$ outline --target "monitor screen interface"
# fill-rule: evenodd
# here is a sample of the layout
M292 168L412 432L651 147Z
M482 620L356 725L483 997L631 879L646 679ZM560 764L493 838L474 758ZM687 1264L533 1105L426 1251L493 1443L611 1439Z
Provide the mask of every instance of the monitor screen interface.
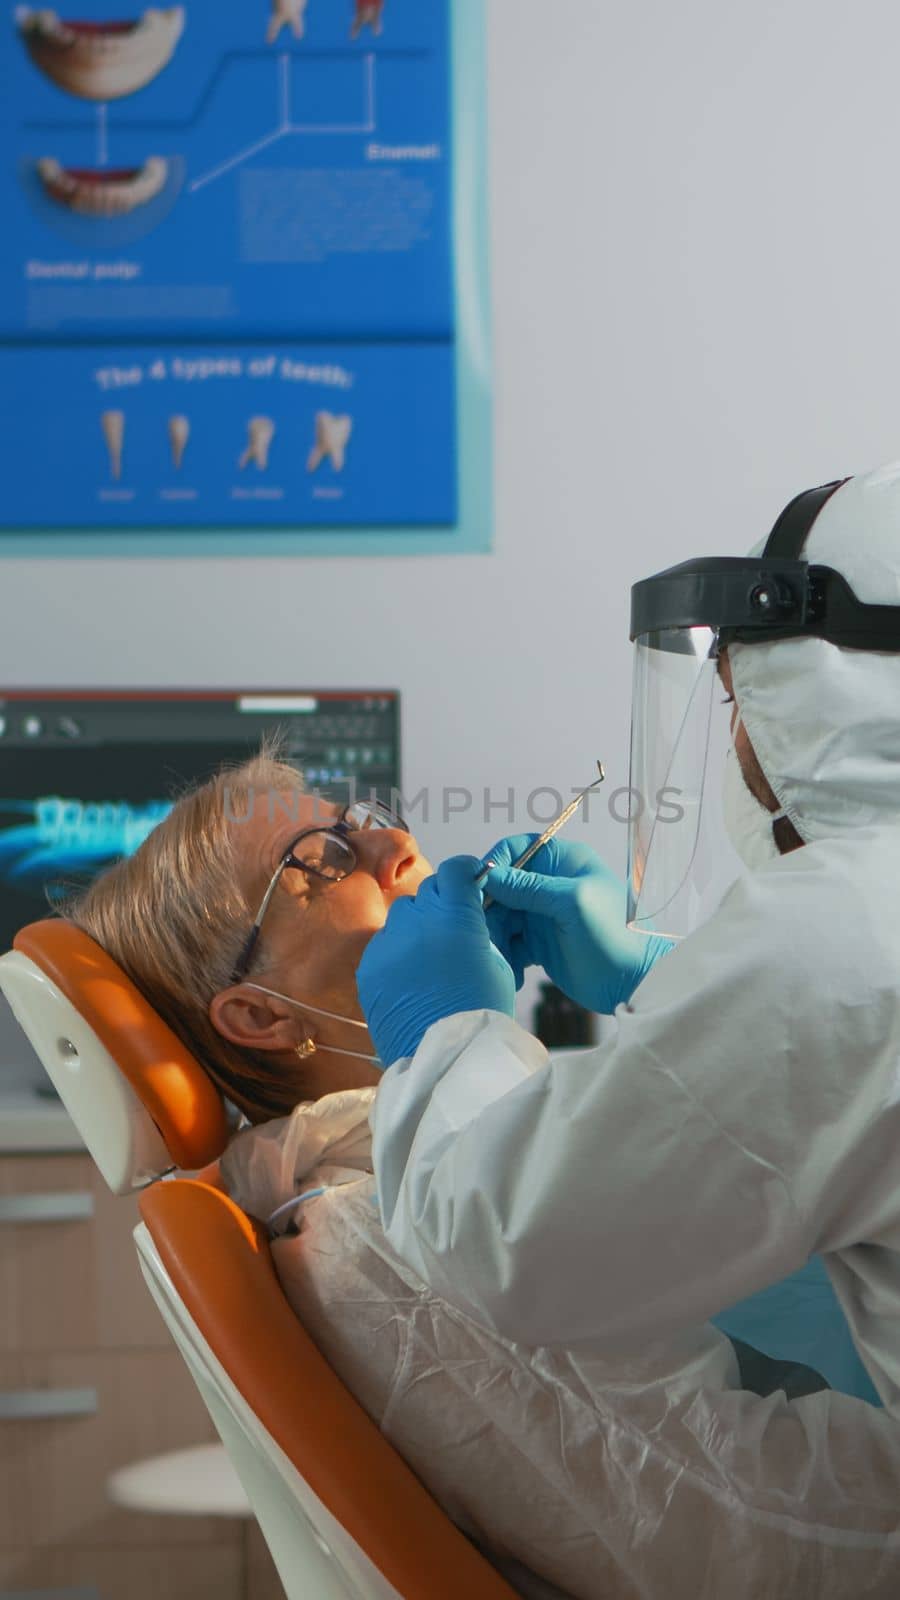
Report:
M339 801L376 795L387 804L399 794L399 696L390 691L310 691L183 693L10 692L0 695L0 949L8 949L18 928L45 915L116 860L134 852L187 786L206 779L224 763L234 764L256 753L263 735L280 734L284 759L304 775L307 789Z

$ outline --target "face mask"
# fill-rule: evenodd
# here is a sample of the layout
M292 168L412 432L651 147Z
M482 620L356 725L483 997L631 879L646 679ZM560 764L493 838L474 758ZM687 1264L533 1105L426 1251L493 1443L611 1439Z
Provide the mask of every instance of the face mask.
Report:
M357 1020L316 1007L308 1003L299 1001L253 982L246 982L246 986L273 998L277 998L305 1012L309 1012L364 1029L366 1024ZM337 1048L316 1042L316 1053L325 1051L359 1059L382 1066L379 1056Z
M754 870L764 867L780 857L780 852L774 837L773 824L787 814L782 810L769 812L751 792L744 778L732 737L732 742L727 752L723 790L723 811L726 830L733 845L747 867ZM740 721L739 717L735 724L735 732Z

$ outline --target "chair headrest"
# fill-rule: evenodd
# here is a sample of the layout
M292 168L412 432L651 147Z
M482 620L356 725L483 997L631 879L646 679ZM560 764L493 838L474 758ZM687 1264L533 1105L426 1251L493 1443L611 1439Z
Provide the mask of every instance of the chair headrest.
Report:
M0 986L109 1186L119 1193L143 1185L173 1165L190 1171L204 1166L222 1154L229 1132L224 1103L208 1075L112 958L82 930L63 920L47 919L26 926L14 937L14 951L0 958Z

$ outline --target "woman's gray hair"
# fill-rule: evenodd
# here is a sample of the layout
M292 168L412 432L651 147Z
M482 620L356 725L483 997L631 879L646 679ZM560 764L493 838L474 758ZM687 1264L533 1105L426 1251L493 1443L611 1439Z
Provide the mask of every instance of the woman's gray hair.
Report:
M251 760L219 771L213 778L186 791L135 853L100 875L84 893L63 907L63 914L104 948L200 1062L222 1093L255 1122L287 1114L303 1096L301 1063L293 1078L265 1054L234 1046L214 1029L208 1014L213 995L229 987L234 966L256 913L243 886L237 843L239 829L260 804L287 809L304 790L302 775L280 758L280 742L271 739Z

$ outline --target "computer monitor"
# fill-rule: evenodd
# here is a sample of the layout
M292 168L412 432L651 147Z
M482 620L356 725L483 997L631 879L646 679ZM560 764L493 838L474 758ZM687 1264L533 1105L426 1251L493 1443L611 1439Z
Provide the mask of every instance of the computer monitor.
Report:
M170 691L20 690L0 692L0 950L8 949L18 928L42 916L119 857L133 852L186 786L256 752L263 734L282 734L284 758L304 774L308 788L330 799L367 798L372 792L389 804L400 792L399 695L392 691L281 690ZM33 1058L4 1005L0 1021L0 1078Z

